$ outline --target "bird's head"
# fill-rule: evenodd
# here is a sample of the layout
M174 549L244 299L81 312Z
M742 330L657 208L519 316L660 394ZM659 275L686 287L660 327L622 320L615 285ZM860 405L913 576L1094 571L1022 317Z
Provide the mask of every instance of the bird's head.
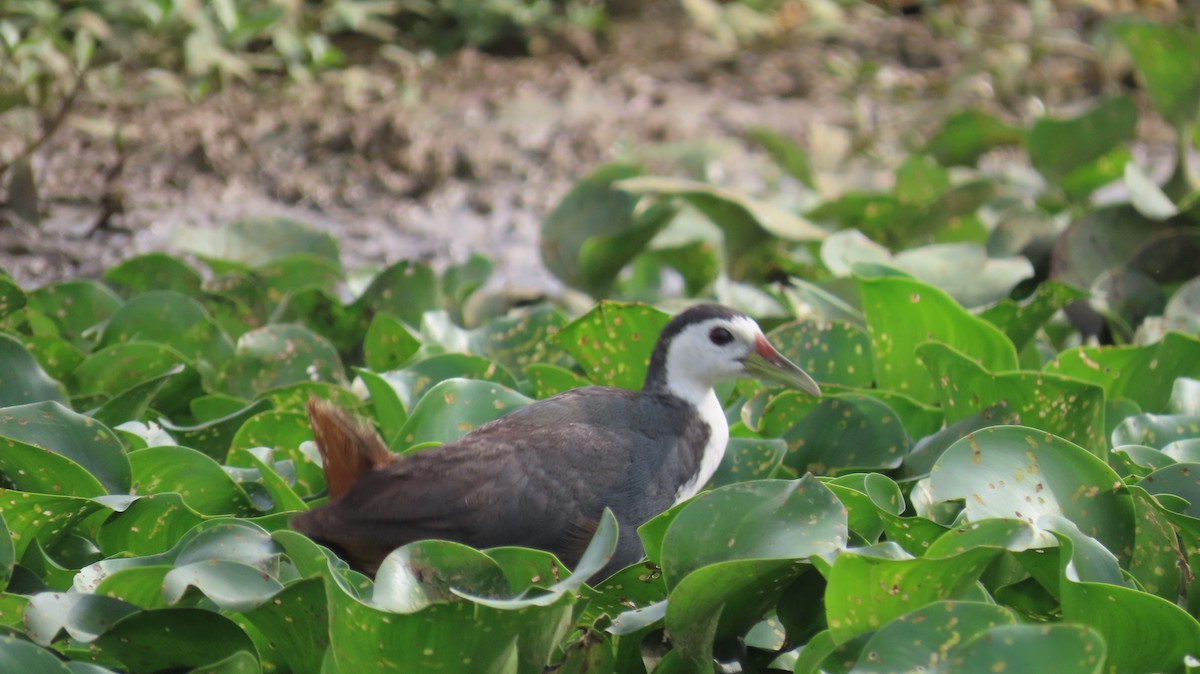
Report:
M684 399L696 402L706 396L716 383L745 376L753 376L778 382L814 396L822 395L819 386L806 372L783 356L767 339L756 322L744 314L717 304L701 304L680 313L665 327L654 350L646 383L646 389L663 388Z

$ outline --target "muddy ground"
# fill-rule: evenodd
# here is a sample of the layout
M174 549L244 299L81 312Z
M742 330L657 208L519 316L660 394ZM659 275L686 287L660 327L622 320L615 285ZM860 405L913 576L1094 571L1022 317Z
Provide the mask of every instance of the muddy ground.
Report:
M659 157L703 154L711 179L756 190L773 172L761 155L740 140L740 131L759 124L794 136L812 150L823 194L834 194L851 186L886 185L891 167L950 111L976 104L1023 123L1041 110L1069 112L1121 82L1089 48L1085 36L1099 15L1088 9L1065 10L1040 27L1025 3L962 2L932 17L916 18L864 8L835 23L815 16L791 34L732 54L722 54L672 1L637 15L619 18L601 44L567 43L535 57L502 57L467 51L441 61L369 59L362 65L306 84L262 81L253 90L239 85L197 103L151 95L135 72L122 89L89 91L66 126L34 157L44 219L37 228L0 215L0 264L27 287L67 277L95 276L119 260L146 251L179 249L182 226L208 226L238 217L279 215L299 218L336 233L350 268L416 257L441 266L479 250L497 262L496 285L554 291L558 284L542 266L537 252L538 222L577 180L602 163L637 151ZM110 131L119 128L126 145L120 174L112 170L120 158ZM0 127L0 151L15 140Z

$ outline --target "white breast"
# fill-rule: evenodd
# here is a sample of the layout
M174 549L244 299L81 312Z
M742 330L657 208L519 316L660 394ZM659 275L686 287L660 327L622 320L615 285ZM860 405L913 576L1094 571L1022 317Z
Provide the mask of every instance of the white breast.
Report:
M700 417L709 426L710 434L700 464L699 471L695 477L681 486L677 491L675 500L676 504L695 496L711 478L719 466L726 450L729 437L729 428L724 411L715 393L710 389L704 399L697 407Z

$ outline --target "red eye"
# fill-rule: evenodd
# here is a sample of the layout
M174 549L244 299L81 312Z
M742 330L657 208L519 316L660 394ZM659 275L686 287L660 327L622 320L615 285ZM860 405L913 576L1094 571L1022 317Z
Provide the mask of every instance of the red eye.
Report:
M731 332L727 329L723 327L716 327L711 330L709 336L711 342L719 346L723 346L732 342L734 338Z

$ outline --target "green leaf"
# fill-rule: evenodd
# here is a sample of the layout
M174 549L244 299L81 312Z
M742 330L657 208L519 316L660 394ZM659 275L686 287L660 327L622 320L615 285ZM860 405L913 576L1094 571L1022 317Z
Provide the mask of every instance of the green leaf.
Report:
M997 147L1021 145L1025 137L1022 130L1006 123L984 111L976 109L968 109L953 113L947 118L942 127L929 141L924 150L945 166L974 166L982 155Z
M396 369L411 358L420 348L421 342L402 321L386 313L377 313L371 321L366 333L363 344L366 365L369 369L380 372Z
M127 422L141 420L152 403L171 382L174 377L188 372L186 366L179 365L161 374L134 385L112 397L100 407L90 413L93 418L109 426L114 427Z
M427 442L450 442L486 423L527 405L532 401L519 393L496 383L470 379L453 378L437 383L416 405L400 433L390 445L394 452Z
M1148 412L1164 411L1168 405L1173 383L1179 377L1200 378L1200 339L1172 332L1167 334L1160 342L1145 346L1099 347L1078 347L1062 352L1044 368L1046 372L1062 374L1100 386L1108 399L1130 399Z
M856 277L862 296L875 365L874 369L877 385L881 388L900 392L921 402L930 403L937 401L937 390L929 372L912 356L919 345L930 340L942 342L977 360L984 367L993 371L1008 371L1017 369L1016 351L1007 337L991 324L968 313L942 290L909 278L898 276L866 276L860 267Z
M191 608L167 608L135 612L119 621L94 642L103 656L114 659L131 671L151 672L174 668L193 668L218 662L240 651L245 651L257 657L256 648L248 635L233 621L213 611Z
M541 363L534 363L525 368L524 375L533 387L533 398L542 399L548 398L571 389L589 385L589 381L583 377L567 369L553 365Z
M24 674L71 674L71 670L57 657L52 652L27 641L3 633L0 637L0 670L7 672L20 672Z
M222 468L220 464L201 452L184 447L159 446L138 450L128 454L137 494L178 493L191 508L205 515L247 515L253 512L248 498L245 493Z
M323 655L328 645L328 614L324 583L321 579L315 578L290 584L275 595L272 599L243 614L246 620L263 634L271 649L263 653L264 658L275 658L285 664L295 674L319 674Z
M90 345L94 340L86 332L109 318L121 304L121 299L105 286L93 281L78 280L45 286L27 294L27 307L48 317L59 327L60 335L81 348Z
M503 317L494 319L470 332L468 338L471 351L492 359L513 371L518 371L536 362L566 366L572 362L562 351L555 347L553 338L568 321L556 307L544 305Z
M693 571L714 563L754 559L795 560L833 552L845 546L848 538L846 510L831 491L811 476L792 481L772 480L738 483L707 492L687 503L670 522L662 543L662 559L663 575L672 591Z
M1113 31L1128 50L1156 109L1167 121L1180 130L1200 119L1200 66L1193 57L1200 49L1200 37L1181 26L1166 26L1144 21L1127 21L1114 24Z
M494 361L484 357L458 353L452 353L433 356L419 361L403 369L378 375L388 383L405 409L411 411L434 385L453 378L463 378L494 382L513 389L517 387L516 378L506 369Z
M1058 281L1050 280L1039 284L1033 295L1020 302L1005 298L981 312L979 316L1004 331L1019 353L1025 348L1038 332L1058 311L1072 302L1086 298L1088 293Z
M169 604L178 603L189 589L194 587L223 610L244 611L252 609L269 600L283 588L279 581L263 573L261 569L237 562L222 560L208 560L175 566L165 577L162 586L164 597Z
M104 493L126 493L131 483L129 463L119 440L112 431L90 418L78 414L53 401L5 408L0 418L0 437L8 440L8 448L0 454L0 467L12 481L27 490L74 495L92 496Z
M273 410L259 413L246 420L238 430L231 443L226 465L257 468L263 460L256 449L266 449L272 462L288 461L294 470L294 487L305 497L312 497L324 488L323 470L312 454L303 450L301 445L314 437L305 413Z
M546 267L558 278L568 285L598 297L607 294L618 274L666 224L673 213L672 209L661 207L652 209L640 215L635 211L639 199L613 186L616 181L640 175L641 171L632 165L617 163L600 167L584 180L578 182L543 221L541 228L541 255Z
M194 366L210 383L221 365L233 356L234 348L229 338L219 326L210 319L204 307L194 299L173 291L154 291L141 294L129 300L116 311L106 324L99 346L103 347L135 341L160 343L171 347L189 360L188 364Z
M1105 666L1106 643L1103 637L1093 629L1076 625L1062 624L1058 625L1003 625L990 629L952 651L945 670L967 674L988 674L1000 671L1037 671L1042 670L1075 674L1099 674Z
M894 468L898 466L909 450L909 439L898 417L887 405L871 397L855 394L830 395L815 400L799 392L787 390L773 396L764 411L760 430L766 437L782 437L789 445L783 463L800 473L836 474L850 470Z
M203 227L179 227L176 232L176 242L182 249L218 263L233 263L239 266L253 268L299 253L312 254L336 266L340 266L339 246L331 235L317 230L299 221L285 218L247 218L225 224L219 228Z
M176 371L180 366L184 367L183 371L173 375L172 380L164 391L160 391L159 397L173 406L183 404L197 393L200 385L200 376L183 355L168 346L150 342L134 342L114 345L95 351L74 369L72 376L78 385L73 393L78 396L104 396L111 397L127 391L133 387Z
M5 275L0 274L0 320L23 308L27 302L26 294L21 289L18 285Z
M203 279L197 271L179 259L163 253L150 253L130 258L107 270L103 276L105 282L120 291L128 297L153 291L172 291L192 297L200 296Z
M97 542L102 551L109 556L125 553L137 556L158 554L171 549L179 541L181 536L203 521L203 517L184 503L181 496L175 493L167 493L138 498L121 511L112 515L101 524Z
M36 541L44 547L51 546L74 530L78 524L104 508L102 504L89 499L6 489L0 489L0 507L11 541L13 559L21 560L30 544Z
M952 424L1001 405L1005 414L1013 416L1027 425L1056 435L1083 446L1102 458L1107 456L1104 428L1104 392L1100 387L1067 377L1038 372L990 372L952 348L938 342L928 342L918 347L917 356L928 368L937 385L941 406L946 413L946 422Z
M1085 113L1073 119L1053 119L1044 117L1037 120L1030 131L1027 146L1030 160L1036 170L1052 182L1059 183L1073 172L1101 159L1117 146L1135 139L1137 108L1131 97L1121 96L1104 100Z
M753 127L745 131L746 137L760 145L768 154L774 162L790 176L811 189L816 189L807 153L792 139L778 132L766 127Z
M850 671L856 674L882 674L894 672L927 670L940 671L936 666L954 657L957 649L977 636L999 626L1017 624L1017 617L1011 610L994 604L966 601L937 601L905 614L883 625L863 646L862 653L872 655L868 658L860 658Z
M639 390L643 385L652 351L659 335L671 317L652 307L635 304L625 304L603 301L586 314L567 325L553 338L556 344L576 359L590 378L599 384Z
M1155 182L1135 162L1131 161L1125 164L1124 171L1125 186L1129 194L1131 204L1137 211L1150 220L1161 221L1173 217L1179 213L1178 208Z
M322 381L343 384L344 376L338 353L328 341L304 327L296 325L275 324L247 332L238 339L235 356L220 374L220 382L226 391L247 399L253 398L260 393L288 384L305 381Z
M954 443L934 465L927 490L933 502L962 499L968 521L977 523L991 518L1015 518L1038 528L1040 518L1046 515L1062 516L1074 523L1085 534L1095 538L1114 553L1126 559L1134 541L1133 504L1118 475L1101 460L1083 448L1046 432L1019 426L996 426L977 431ZM1054 545L1054 538L1039 528L1038 536L1043 545Z
M854 387L869 387L874 380L874 375L870 341L865 331L849 323L839 322L823 323L811 321L799 321L786 324L770 331L769 336L772 343L790 360L801 367L823 385L832 384Z
M787 443L783 439L773 438L731 437L720 463L709 484L709 489L730 484L772 478L780 466L787 451Z
M8 335L0 333L0 407L47 401L62 403L66 402L62 385L43 370L35 358L19 341Z

